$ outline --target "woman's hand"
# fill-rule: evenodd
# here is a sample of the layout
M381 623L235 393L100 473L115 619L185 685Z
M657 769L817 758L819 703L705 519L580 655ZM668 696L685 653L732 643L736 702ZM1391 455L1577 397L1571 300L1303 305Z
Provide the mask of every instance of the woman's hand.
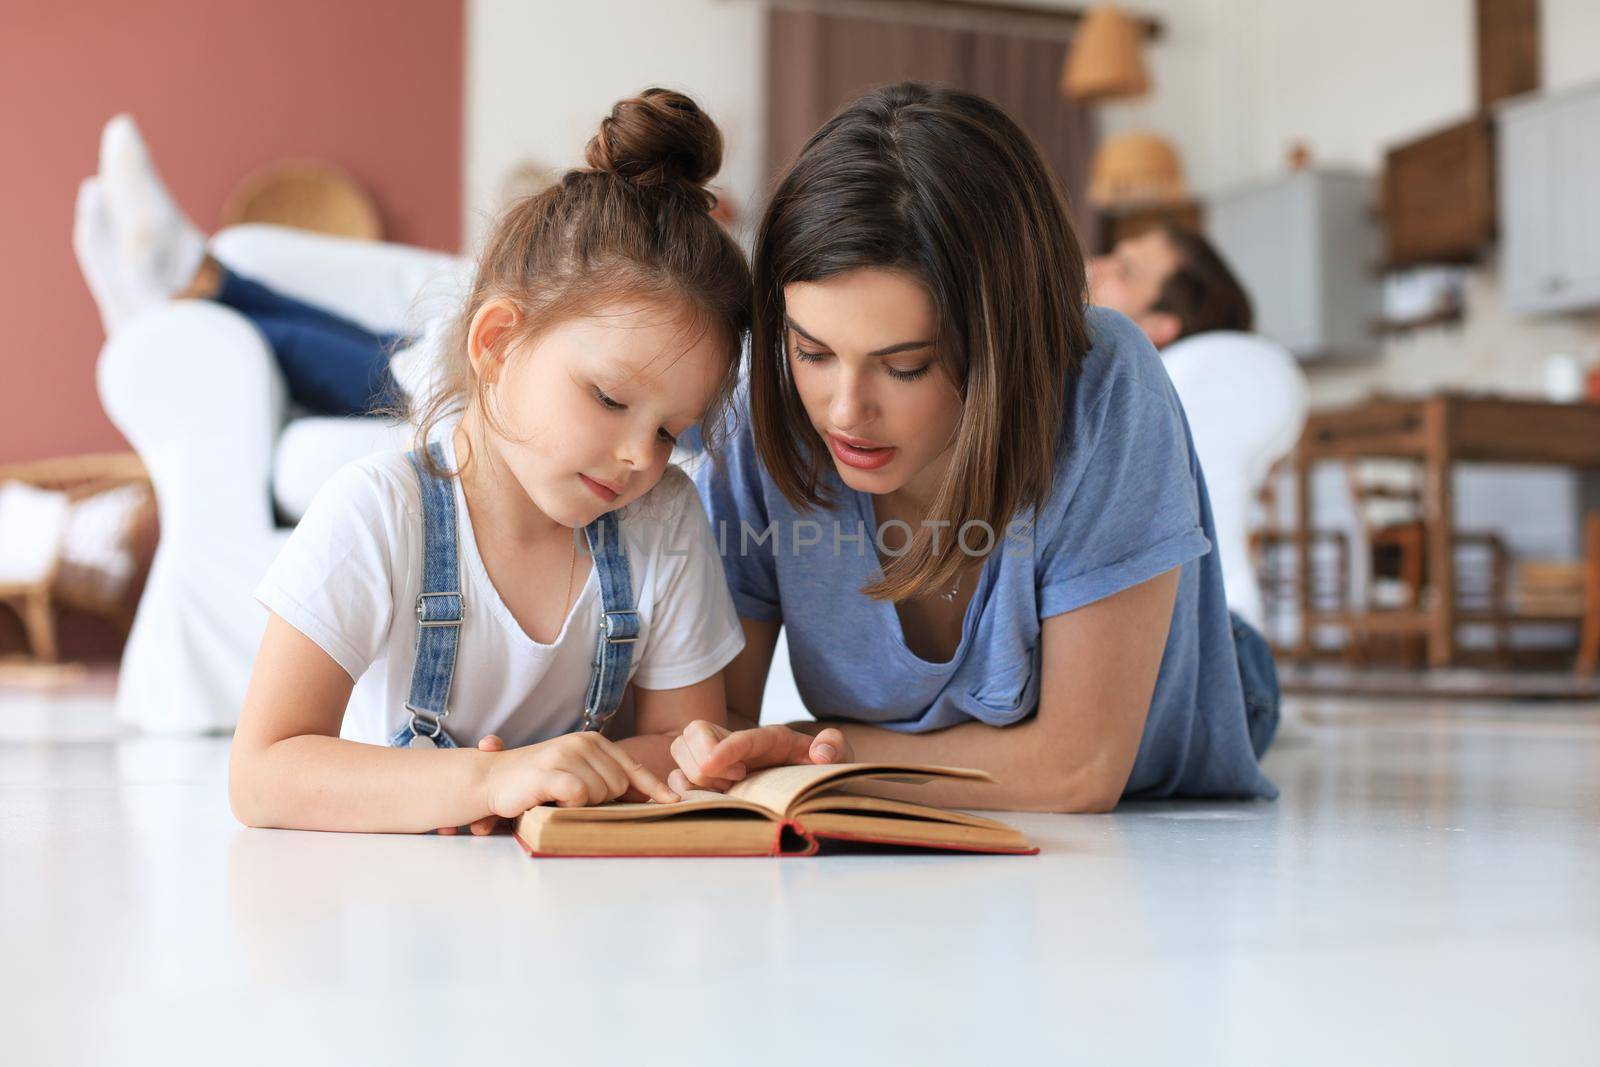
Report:
M514 818L543 803L569 807L603 804L636 790L645 798L662 803L673 803L681 799L662 780L618 745L596 731L575 732L533 745L508 751L486 748L497 753L484 779L483 796L494 817Z
M853 754L842 732L835 728L825 728L813 737L779 724L737 731L702 720L689 724L671 744L671 754L679 767L668 774L668 785L679 792L692 788L724 791L752 770L779 765L845 763L853 761Z

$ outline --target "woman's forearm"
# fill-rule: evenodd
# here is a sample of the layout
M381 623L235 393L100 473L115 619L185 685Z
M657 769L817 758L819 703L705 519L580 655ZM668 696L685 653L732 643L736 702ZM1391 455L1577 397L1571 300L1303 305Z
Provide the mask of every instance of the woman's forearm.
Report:
M935 763L988 770L998 781L994 785L929 784L914 796L945 805L1067 812L1110 811L1127 787L1139 750L1167 638L1180 572L1175 569L1082 608L1043 619L1040 700L1036 713L1021 723L1000 727L972 721L931 733L905 734L857 723L837 722L794 724L810 733L830 725L842 729L858 760Z
M366 744L323 735L298 735L255 749L235 748L230 767L230 800L235 816L249 826L358 832L425 832L441 827L465 825L490 813L484 786L490 762L499 754L471 749L410 750Z
M974 721L927 733L903 733L865 724L840 721L809 721L790 724L792 728L811 734L832 726L844 732L856 762L908 762L967 767L988 771L996 783L931 782L921 786L888 787L883 791L908 800L948 807L1065 812L1097 812L1110 810L1119 799L1126 777L1119 769L1101 766L1090 746L1074 746L1048 730L1036 718L1011 726L997 727Z

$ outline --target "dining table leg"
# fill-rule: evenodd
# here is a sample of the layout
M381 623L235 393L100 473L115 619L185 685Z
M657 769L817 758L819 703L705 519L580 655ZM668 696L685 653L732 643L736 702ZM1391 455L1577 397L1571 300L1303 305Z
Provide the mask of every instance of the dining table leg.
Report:
M1450 407L1446 397L1434 397L1425 405L1424 514L1427 532L1427 550L1430 591L1431 595L1426 610L1428 618L1427 639L1429 667L1450 666L1455 657L1456 612Z
M1310 460L1305 448L1295 451L1296 507L1296 585L1299 614L1298 636L1294 654L1300 662L1309 662L1312 652L1311 516L1313 512L1311 498Z

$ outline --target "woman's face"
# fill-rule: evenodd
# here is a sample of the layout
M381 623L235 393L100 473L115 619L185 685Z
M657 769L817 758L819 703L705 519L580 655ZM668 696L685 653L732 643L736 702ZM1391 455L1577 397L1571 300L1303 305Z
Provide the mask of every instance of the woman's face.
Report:
M918 278L893 269L862 268L813 282L794 283L784 287L786 350L793 379L810 421L828 449L841 479L853 490L885 495L905 489L921 497L936 483L962 415L962 401L954 383L936 359L937 318L933 301Z
M713 330L701 329L686 308L627 301L603 307L591 315L559 323L531 339L509 345L504 360L491 367L487 399L496 419L485 426L497 458L540 511L565 527L580 527L643 496L659 481L670 458L675 438L701 419L727 367L728 350Z

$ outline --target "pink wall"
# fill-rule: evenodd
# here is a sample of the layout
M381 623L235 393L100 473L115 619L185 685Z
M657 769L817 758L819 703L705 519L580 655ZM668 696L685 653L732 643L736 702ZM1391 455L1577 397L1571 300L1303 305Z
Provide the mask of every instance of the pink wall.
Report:
M226 196L241 178L262 165L291 156L325 159L346 169L375 196L391 239L451 250L458 246L460 226L464 24L462 0L398 4L390 0L72 0L5 0L0 5L0 379L0 462L79 452L127 449L101 410L94 386L94 364L104 335L70 249L72 213L77 183L95 169L100 126L118 110L136 115L166 180L197 224L214 229Z

